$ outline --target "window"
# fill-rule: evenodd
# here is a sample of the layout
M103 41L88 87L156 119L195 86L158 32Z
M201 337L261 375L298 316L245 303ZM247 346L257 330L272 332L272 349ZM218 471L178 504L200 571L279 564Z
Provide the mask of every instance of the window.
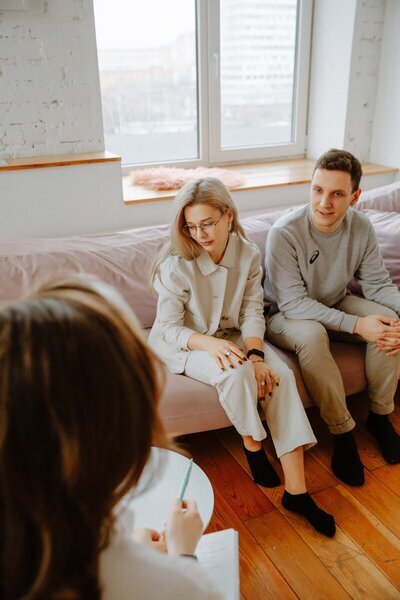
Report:
M121 155L123 165L175 163L184 166L191 166L304 155L308 80L308 66L311 24L311 0L145 0L94 0L100 78L106 148Z

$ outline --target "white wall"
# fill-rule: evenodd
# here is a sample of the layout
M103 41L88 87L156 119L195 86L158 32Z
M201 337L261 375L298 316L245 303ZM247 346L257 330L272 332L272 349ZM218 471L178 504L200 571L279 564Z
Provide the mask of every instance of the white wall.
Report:
M92 0L30 0L30 11L0 10L0 154L6 157L68 153L103 150L103 135ZM309 156L314 159L331 146L346 147L368 161L372 113L375 109L375 96L378 83L377 64L381 46L382 20L385 0L315 0L309 123ZM0 238L70 235L168 222L170 216L170 202L124 206L121 193L121 177L118 163L19 171L0 171ZM387 0L377 109L371 158L376 162L400 167L400 84L397 66L400 62L399 31L400 0ZM307 200L309 186L303 185L234 193L240 212L300 203ZM363 188L382 185L391 181L390 177L368 177Z
M379 76L378 69L381 45L385 4L385 0L315 0L314 7L309 108L308 143L308 156L315 159L331 147L343 148L353 153L363 161L369 161L371 135Z
M347 98L347 110L343 148L351 152L364 162L370 161L370 149L373 123L376 107L376 103L379 84L379 69L385 9L385 0L358 0L357 5L354 26L350 71Z
M122 189L119 162L114 162L0 172L0 240L66 236L90 233L112 231L155 224L167 223L171 221L171 200L133 205L125 205L122 198ZM307 202L309 195L309 184L274 187L231 193L241 215L251 212L301 204ZM393 179L391 174L364 177L361 188L366 189L390 183Z
M93 9L92 0L30 0L28 10L0 10L0 157L31 156L96 151L104 151L104 145ZM6 6L12 6L13 2L8 1Z
M331 147L343 148L347 107L347 94L350 72L352 44L356 6L356 0L338 0L334 2L327 0L315 0L314 5L313 31L311 61L308 133L308 156L315 159Z
M400 4L399 0L387 0L386 5L380 66L377 103L373 128L370 157L372 161L394 167L400 168ZM396 178L400 181L400 177L398 173Z

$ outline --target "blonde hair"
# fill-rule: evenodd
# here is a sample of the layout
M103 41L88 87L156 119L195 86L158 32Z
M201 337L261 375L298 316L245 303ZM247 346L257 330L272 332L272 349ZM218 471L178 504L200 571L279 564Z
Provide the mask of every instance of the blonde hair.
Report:
M201 247L194 238L187 236L184 232L183 228L186 223L184 215L185 207L205 204L217 209L223 214L229 210L232 216L230 231L243 239L248 239L239 221L238 212L229 192L225 185L218 179L211 177L206 177L197 180L184 186L179 192L175 198L173 205L173 216L170 229L170 240L157 256L150 273L150 283L153 284L155 276L160 265L168 256L175 255L179 256L188 260L194 260L200 253Z

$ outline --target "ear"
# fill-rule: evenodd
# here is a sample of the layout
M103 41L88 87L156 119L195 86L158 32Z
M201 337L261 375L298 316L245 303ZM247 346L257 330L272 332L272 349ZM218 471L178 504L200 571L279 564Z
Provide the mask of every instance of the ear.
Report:
M233 219L233 217L232 213L230 209L227 209L226 214L228 218L228 223L231 223Z
M357 191L353 193L352 199L350 205L350 206L354 206L357 202L360 196L362 190L360 189L362 188L358 188L358 190L355 190Z

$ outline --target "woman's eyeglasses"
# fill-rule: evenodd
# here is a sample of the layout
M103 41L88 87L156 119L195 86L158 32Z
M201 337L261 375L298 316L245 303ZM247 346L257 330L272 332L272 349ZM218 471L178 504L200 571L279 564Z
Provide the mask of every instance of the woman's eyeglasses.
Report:
M199 225L198 226L185 224L183 227L183 230L185 234L192 237L196 237L198 234L198 232L207 234L208 235L212 235L215 231L217 225L221 220L224 215L222 215L219 219L210 223Z

